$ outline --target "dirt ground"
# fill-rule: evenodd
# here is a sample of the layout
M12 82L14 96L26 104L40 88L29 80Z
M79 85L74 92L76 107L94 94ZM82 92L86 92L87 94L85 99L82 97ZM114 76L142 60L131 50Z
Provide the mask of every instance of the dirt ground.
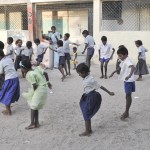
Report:
M79 105L79 101L83 91L82 84L82 80L74 70L71 70L72 75L63 82L60 81L61 76L57 69L51 70L47 70L49 74L51 82L53 85L53 94L49 94L47 101L47 105L40 112L40 122L41 126L39 129L25 130L25 127L30 124L30 110L25 99L21 96L19 101L12 106L13 114L11 117L7 117L0 114L1 123L0 124L0 150L149 150L150 148L150 85L150 75L145 76L143 81L136 82L136 91L133 95L133 101L130 113L130 117L125 121L120 121L120 116L123 112L125 107L125 96L123 88L123 82L117 80L117 75L110 79L100 79L100 74L99 65L92 65L91 70L91 74L98 80L100 84L112 91L115 92L115 96L111 97L106 93L100 90L98 91L101 93L103 101L99 112L93 117L92 122L93 134L89 137L81 137L77 136L84 130L84 122ZM26 91L30 85L29 85L25 79L20 78L21 92ZM109 65L108 71L109 73L116 67L113 65ZM4 105L0 105L0 112L4 109Z

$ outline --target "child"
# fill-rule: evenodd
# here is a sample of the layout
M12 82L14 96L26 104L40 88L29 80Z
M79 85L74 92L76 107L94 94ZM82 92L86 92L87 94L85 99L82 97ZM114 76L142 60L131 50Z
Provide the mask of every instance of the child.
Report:
M82 111L83 116L85 121L85 132L84 132L78 136L88 136L92 133L91 124L91 118L96 114L100 107L102 99L101 100L101 95L97 92L95 91L99 89L99 88L101 89L108 93L109 95L113 96L114 94L114 93L109 91L104 87L98 84L98 82L91 76L89 72L89 67L84 63L82 63L77 66L76 70L80 77L81 76L83 79L83 83L84 93L81 98L80 103L80 107Z
M120 79L124 81L124 87L126 95L126 108L124 113L122 114L121 119L122 120L123 120L129 117L129 111L132 101L132 92L135 92L135 85L134 72L135 68L132 62L128 56L128 51L126 47L121 46L118 50L117 52L118 56L119 57L121 61L120 66L120 68L119 68L113 72L110 76L111 77L119 70L121 69L120 73L119 78Z
M144 46L143 45L143 44L141 40L137 40L136 42L135 40L135 44L138 48L138 62L136 66L135 73L133 74L138 75L140 76L135 80L137 81L141 81L142 79L142 75L144 75L149 74L146 63L146 57L145 52L147 52L147 48L146 50Z
M5 115L11 115L12 113L11 108L11 104L17 101L18 101L18 100L20 96L20 86L18 76L14 67L14 64L11 58L5 57L4 53L1 49L0 52L0 76L3 75L5 75L5 80L1 90L0 91L0 102L4 104L6 106L6 110L2 112Z
M113 49L111 45L107 43L107 37L106 36L102 36L101 41L102 41L102 45L100 45L99 54L99 59L101 63L101 72L102 76L99 78L103 78L107 79L107 66L109 62L110 58L111 60L115 51L114 47ZM105 74L104 76L103 70L103 66L105 69ZM110 52L111 48L113 51L113 52L111 55Z
M73 47L73 57L72 62L74 66L73 70L74 69L76 69L76 64L78 63L76 59L77 59L77 48L75 47Z
M93 57L94 51L95 42L92 36L90 36L88 31L86 30L85 29L82 33L82 34L85 38L85 47L82 53L83 55L85 52L87 48L87 50L86 63L90 70L91 62L91 58Z
M43 61L44 54L45 54L48 47L43 44L40 44L40 40L39 39L35 39L34 42L37 46L37 60L36 58L37 62L37 66L38 65Z
M22 46L22 40L20 39L18 39L15 44L16 44L15 51L16 58L15 59L15 67L16 71L20 68L21 56L22 51L24 48Z
M58 53L59 57L59 67L58 68L62 75L62 78L61 78L63 82L65 78L64 72L65 60L65 55L63 45L63 41L59 40L58 40L57 44L58 48L57 50L55 49L49 48L52 50Z
M27 41L26 43L26 47L22 50L21 57L21 62L25 60L30 61L31 61L32 56L33 52L32 43L31 41ZM25 75L22 71L22 75L24 79L25 77Z
M70 41L69 40L70 34L68 33L67 32L64 36L63 42L63 46L65 51L65 60L67 63L67 65L65 65L66 76L67 75L71 75L70 70L70 62L71 58L70 53L70 49L69 44L73 44L74 45L79 46L79 44L73 43ZM67 71L67 67L68 65L68 73Z
M49 78L46 72L43 71L45 70L40 67L42 66L38 66L35 70L32 70L31 63L30 61L24 60L22 63L21 67L22 71L26 74L26 78L29 83L30 83L32 87L27 93L23 93L23 96L26 98L29 105L31 109L31 124L27 127L24 129L29 129L38 128L40 126L39 121L39 109L42 109L45 103L47 98L48 88L48 86L51 90L51 85L49 81Z
M7 40L7 45L8 43L6 56L12 59L14 63L14 49L12 44L13 42L13 38L12 37L8 37Z

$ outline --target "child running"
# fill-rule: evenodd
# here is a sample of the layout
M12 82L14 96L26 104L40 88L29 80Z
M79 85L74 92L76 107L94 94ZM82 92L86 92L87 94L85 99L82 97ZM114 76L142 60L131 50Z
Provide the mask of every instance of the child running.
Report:
M149 73L146 63L146 57L145 52L149 51L146 49L145 48L143 45L142 41L141 40L137 40L136 42L135 40L135 44L138 48L138 62L136 66L135 72L134 73L135 75L139 75L139 77L135 80L138 81L142 81L142 75L144 75L149 74Z
M16 58L15 59L15 66L16 72L20 67L21 57L22 49L23 51L24 47L22 47L22 41L23 40L19 39L14 43L16 44L15 51Z
M122 70L120 72L119 79L123 80L124 82L124 87L126 95L126 107L125 111L121 116L121 120L124 120L129 117L129 111L132 101L132 92L135 92L135 83L134 72L135 68L132 62L128 56L128 51L126 47L122 46L121 45L117 52L118 55L121 61L120 66L120 68L119 68L113 72L110 76L111 78L118 70Z
M100 78L104 78L107 79L107 66L110 60L110 58L111 60L115 51L114 47L113 49L110 43L109 45L107 42L107 37L106 36L102 36L101 41L102 41L102 45L100 45L99 54L99 59L101 63L101 74L102 74ZM103 66L105 69L105 74L104 76L103 70ZM113 51L113 52L111 55L110 52L111 48Z
M65 62L66 60L65 67L66 75L71 75L70 70L70 62L71 58L70 53L70 49L69 45L71 44L74 45L79 46L79 44L74 43L69 40L70 36L69 32L68 34L67 32L64 36L63 42L63 46L65 51ZM67 68L68 66L68 70L67 72Z
M6 57L3 51L1 49L0 52L0 76L3 75L5 76L5 80L3 86L2 84L2 89L0 91L0 102L6 106L6 111L5 109L2 113L5 115L11 115L12 113L11 108L11 104L14 103L19 100L20 94L20 86L18 76L16 71L14 67L14 64L11 58ZM1 41L0 43L1 45Z
M32 56L33 52L32 43L31 41L27 41L26 43L26 47L22 50L21 55L21 64L22 62L22 61L27 60L27 61L31 61ZM22 75L24 79L25 77L25 75L22 71Z
M65 55L63 45L63 41L62 40L58 40L57 45L58 47L56 51L56 49L52 49L50 46L50 50L52 50L58 53L59 57L59 67L58 68L62 75L62 78L61 78L63 82L66 76L64 74L65 60Z
M100 108L102 99L100 94L97 92L95 91L99 89L99 88L101 89L108 93L109 95L113 96L114 94L114 93L109 91L104 87L99 84L90 74L89 71L89 67L84 63L82 63L77 66L76 70L79 75L79 76L83 78L83 83L84 93L81 98L80 103L80 107L82 111L83 116L85 121L85 132L82 133L78 136L90 136L92 134L91 123L91 118L96 114L99 109Z
M36 62L37 60L37 65L39 65L43 60L44 54L45 54L48 47L43 44L41 44L39 39L35 39L34 42L36 44L37 48L37 57Z
M75 47L73 47L73 57L72 62L74 66L73 70L74 69L76 69L76 66L78 62L77 61L77 48Z
M31 110L31 124L27 127L24 129L29 129L38 128L40 126L39 121L39 109L42 109L46 101L48 92L48 86L51 90L52 85L50 84L48 75L41 66L39 66L33 70L32 69L31 62L26 60L25 59L22 63L21 67L22 71L26 74L26 78L29 83L30 83L32 87L27 93L23 93L23 96L26 98Z
M8 44L7 48L7 52L6 56L12 59L14 63L14 49L12 44L13 42L13 38L12 37L8 37L7 40L7 44Z

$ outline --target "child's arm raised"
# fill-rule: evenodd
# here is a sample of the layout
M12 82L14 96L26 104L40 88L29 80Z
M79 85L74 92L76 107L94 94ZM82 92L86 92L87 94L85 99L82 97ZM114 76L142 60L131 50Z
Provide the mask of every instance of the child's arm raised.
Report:
M55 49L53 49L50 47L49 46L50 50L57 52L57 50Z
M114 96L115 95L114 92L110 92L109 90L102 86L99 88L101 89L107 93L111 96Z

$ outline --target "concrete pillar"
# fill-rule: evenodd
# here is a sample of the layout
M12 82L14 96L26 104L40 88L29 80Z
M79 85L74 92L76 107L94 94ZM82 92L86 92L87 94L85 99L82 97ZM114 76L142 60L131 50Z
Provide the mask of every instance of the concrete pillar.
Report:
M36 36L36 18L35 5L31 3L27 3L27 7L28 19L28 23L29 37L29 38L32 42Z
M97 46L98 44L99 46L100 40L100 33L99 35L101 28L101 24L102 18L101 20L102 16L102 4L101 0L93 0L93 36L95 40Z

